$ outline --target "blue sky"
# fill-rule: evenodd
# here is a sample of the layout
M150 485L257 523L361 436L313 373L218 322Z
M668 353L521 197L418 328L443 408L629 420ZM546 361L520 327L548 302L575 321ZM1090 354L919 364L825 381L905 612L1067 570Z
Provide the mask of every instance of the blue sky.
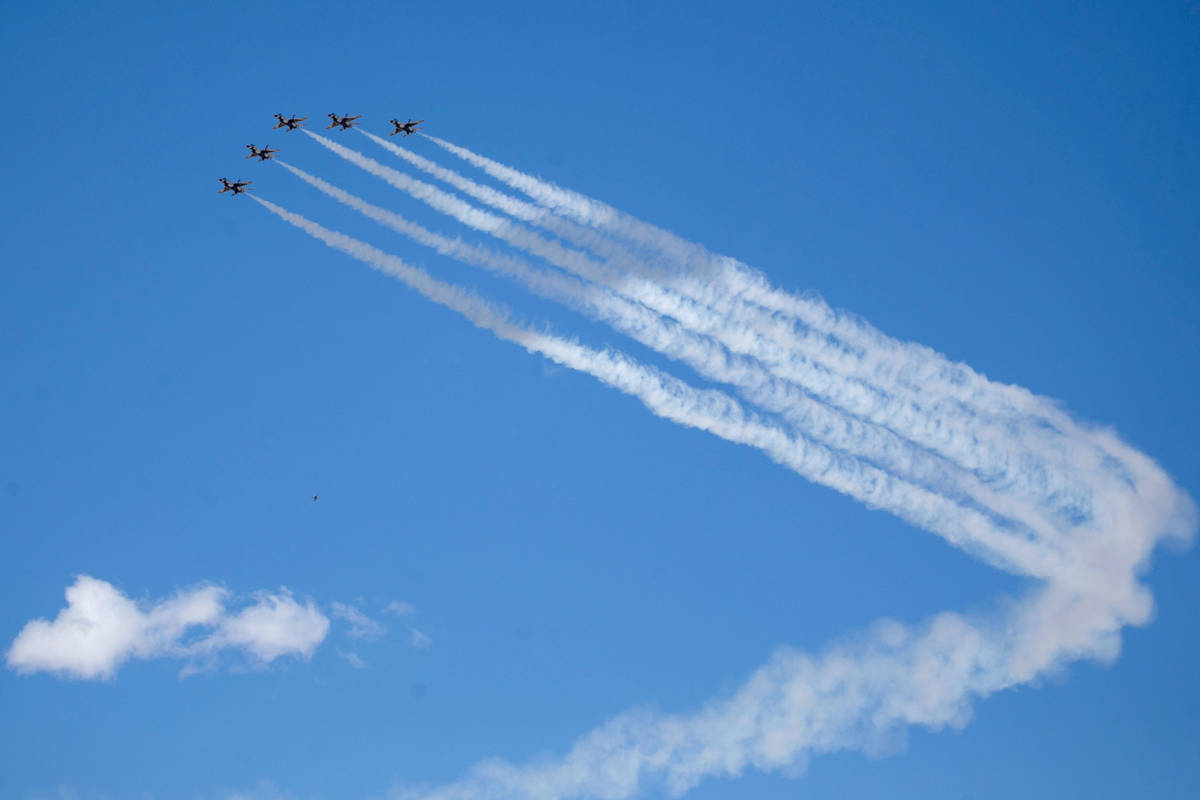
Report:
M78 574L107 581L145 609L185 588L224 586L227 621L273 592L330 619L322 641L263 663L251 648L226 643L207 656L132 658L106 680L0 671L0 796L381 798L399 787L446 785L489 756L520 764L564 754L576 739L632 707L684 715L733 692L782 645L816 653L888 617L914 626L945 610L986 613L1033 583L991 567L921 529L798 476L753 450L655 417L638 401L502 341L273 218L250 200L216 196L217 177L254 179L254 193L513 306L520 317L596 347L610 345L692 381L694 375L603 326L371 225L273 166L242 160L246 142L281 147L288 162L431 227L483 241L298 135L270 130L271 114L357 113L379 135L390 116L426 118L429 132L578 191L751 265L788 292L815 292L900 340L922 343L989 376L1057 400L1076 417L1111 427L1195 495L1200 228L1200 12L1193 3L1076 5L846 4L833 9L784 4L433 4L45 5L10 9L0 33L9 192L3 194L4 291L0 291L0 525L8 548L0 583L6 649L31 620L55 618ZM1144 578L1157 603L1152 624L1124 629L1121 658L1106 666L1082 660L979 702L962 731L912 728L889 738L881 753L814 755L802 776L756 770L701 782L688 797L1062 797L1189 797L1200 780L1198 553L1157 551ZM378 636L357 637L334 603L352 606L387 628ZM487 183L428 141L411 136L403 145ZM402 163L349 132L338 140L398 170Z

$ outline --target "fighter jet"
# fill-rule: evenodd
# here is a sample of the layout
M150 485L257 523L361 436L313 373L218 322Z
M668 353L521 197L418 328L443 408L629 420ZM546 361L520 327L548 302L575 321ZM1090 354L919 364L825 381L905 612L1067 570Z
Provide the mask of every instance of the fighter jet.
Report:
M313 502L317 502L318 498L318 496L317 495L313 495L313 499L312 497Z
M300 117L294 116L285 119L282 115L277 113L273 116L278 120L278 124L273 129L285 128L289 131L302 127L301 122L307 119L307 117Z
M231 196L246 192L245 186L251 185L252 181L237 181L231 182L224 178L219 178L224 187L217 193L223 193L227 191L232 191Z
M402 132L406 136L416 132L417 128L424 120L413 121L410 119L406 122L402 123L395 119L388 121L395 126L395 130L388 135L392 136Z
M349 116L349 115L339 118L336 114L328 114L332 122L326 129L334 128L340 126L343 131L355 126L355 120L359 119L362 115Z
M252 143L245 146L250 150L250 154L244 158L251 158L258 157L262 161L271 159L273 154L279 152L279 149L272 149L268 147L261 149L256 148Z

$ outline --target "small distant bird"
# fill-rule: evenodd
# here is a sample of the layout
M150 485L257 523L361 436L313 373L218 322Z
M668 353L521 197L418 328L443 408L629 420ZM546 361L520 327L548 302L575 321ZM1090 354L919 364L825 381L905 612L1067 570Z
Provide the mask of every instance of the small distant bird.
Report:
M314 494L312 500L314 501L312 502L317 502L318 498L318 496Z

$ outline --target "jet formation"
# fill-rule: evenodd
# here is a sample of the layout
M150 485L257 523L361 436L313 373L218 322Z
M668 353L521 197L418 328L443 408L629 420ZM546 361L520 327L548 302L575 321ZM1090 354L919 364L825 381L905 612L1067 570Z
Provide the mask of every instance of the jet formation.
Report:
M357 126L362 115L352 115L339 116L333 113L326 115L332 120L326 129L338 128L346 130ZM388 121L395 127L389 136L401 133L406 137L417 131L424 120L413 120L411 118L404 122L394 119ZM304 127L302 123L309 118L292 115L289 118L277 113L273 115L278 123L272 129L285 128L288 132ZM271 160L276 153L281 151L277 148L264 147L260 148L252 143L245 146L251 152L244 158L257 158L261 161ZM253 181L231 181L225 178L220 178L223 187L218 193L230 192L232 197L244 192Z
M418 126L425 121L421 120L414 121L410 118L407 122L401 123L396 118L389 121L396 129L388 135L393 136L399 133L403 133L405 137L417 131Z

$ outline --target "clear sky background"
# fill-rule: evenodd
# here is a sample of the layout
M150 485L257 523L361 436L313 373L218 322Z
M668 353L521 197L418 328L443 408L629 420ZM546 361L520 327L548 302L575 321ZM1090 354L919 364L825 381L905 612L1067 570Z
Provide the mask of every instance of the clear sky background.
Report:
M1070 4L515 3L47 3L7 7L0 30L6 190L0 196L0 535L0 631L7 646L29 619L55 616L76 574L95 575L142 602L210 581L247 603L253 591L286 588L332 615L333 603L352 604L388 628L384 636L361 638L339 617L310 661L283 657L264 670L233 658L184 679L177 660L132 661L106 682L0 672L0 797L379 798L395 786L451 781L489 755L522 762L553 752L630 706L685 712L736 687L781 644L814 651L885 616L913 623L941 610L985 608L1021 585L910 525L801 479L754 451L654 418L636 401L500 341L284 225L244 198L217 197L217 177L253 179L256 194L359 236L593 342L627 346L618 336L358 221L275 166L242 160L246 142L282 147L288 161L423 221L433 216L296 134L270 130L272 114L354 113L381 135L390 116L424 118L430 132L585 193L762 269L778 287L818 293L890 333L1057 400L1079 417L1111 425L1197 495L1200 334L1200 7L1194 2ZM1079 662L1051 680L985 700L962 732L913 730L878 759L855 753L816 757L801 778L756 773L703 784L688 797L1187 798L1200 786L1200 554L1160 552L1147 578L1159 608L1151 626L1126 631L1123 656L1111 667ZM404 144L442 160L432 144L412 136ZM403 618L384 609L402 601L417 609Z

